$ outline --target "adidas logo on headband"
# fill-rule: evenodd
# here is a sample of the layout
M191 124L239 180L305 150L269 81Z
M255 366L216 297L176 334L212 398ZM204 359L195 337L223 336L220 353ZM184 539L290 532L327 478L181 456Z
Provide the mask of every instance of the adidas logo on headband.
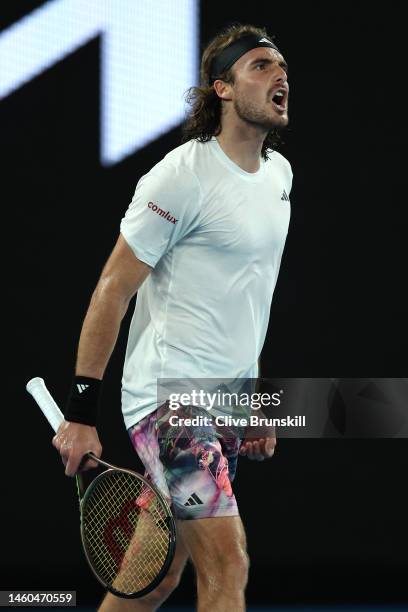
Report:
M258 35L248 34L231 43L230 45L226 47L217 55L212 59L210 70L210 83L212 84L219 76L232 67L235 62L244 54L253 49L260 46L273 48L278 51L279 51L275 44L270 41L267 37L257 38Z

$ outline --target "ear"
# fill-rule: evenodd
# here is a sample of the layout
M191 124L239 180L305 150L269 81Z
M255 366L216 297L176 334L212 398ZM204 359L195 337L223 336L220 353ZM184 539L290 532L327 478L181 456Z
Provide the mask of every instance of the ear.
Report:
M231 100L232 98L232 93L233 89L230 83L228 83L220 79L218 79L214 81L213 86L218 97L224 100Z

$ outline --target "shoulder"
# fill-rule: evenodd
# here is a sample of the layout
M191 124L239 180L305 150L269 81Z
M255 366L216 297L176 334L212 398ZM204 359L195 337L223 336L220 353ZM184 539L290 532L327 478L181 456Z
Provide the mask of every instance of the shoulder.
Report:
M182 151L184 144L172 151L151 168L149 172L142 176L137 184L132 203L136 206L139 202L143 206L150 203L157 206L162 210L169 210L175 217L182 216L188 211L188 215L199 214L202 206L202 194L200 184L194 171L187 162L186 152Z
M269 158L267 162L266 162L269 167L274 169L278 168L292 181L293 175L292 168L290 163L282 154L275 150L269 152Z
M159 182L165 182L168 189L175 190L179 189L184 193L190 191L201 192L200 182L198 178L197 167L197 157L200 157L200 144L195 141L189 141L172 150L161 160L142 178L145 179L149 177Z

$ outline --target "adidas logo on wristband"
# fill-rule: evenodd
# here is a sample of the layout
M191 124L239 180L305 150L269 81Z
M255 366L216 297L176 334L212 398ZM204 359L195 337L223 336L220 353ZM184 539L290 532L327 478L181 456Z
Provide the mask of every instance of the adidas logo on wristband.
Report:
M89 385L87 384L78 384L76 385L79 393L81 394L85 389L89 387Z

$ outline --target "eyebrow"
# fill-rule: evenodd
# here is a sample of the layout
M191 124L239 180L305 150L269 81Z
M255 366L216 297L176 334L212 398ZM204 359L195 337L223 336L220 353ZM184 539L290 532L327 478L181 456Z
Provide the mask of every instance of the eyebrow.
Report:
M271 60L273 59L263 57L259 57L259 58L252 60L249 65L252 66L258 63L263 62L268 64L272 64L277 60ZM282 60L280 61L279 62L279 66L287 70L288 69L288 65L286 61Z

